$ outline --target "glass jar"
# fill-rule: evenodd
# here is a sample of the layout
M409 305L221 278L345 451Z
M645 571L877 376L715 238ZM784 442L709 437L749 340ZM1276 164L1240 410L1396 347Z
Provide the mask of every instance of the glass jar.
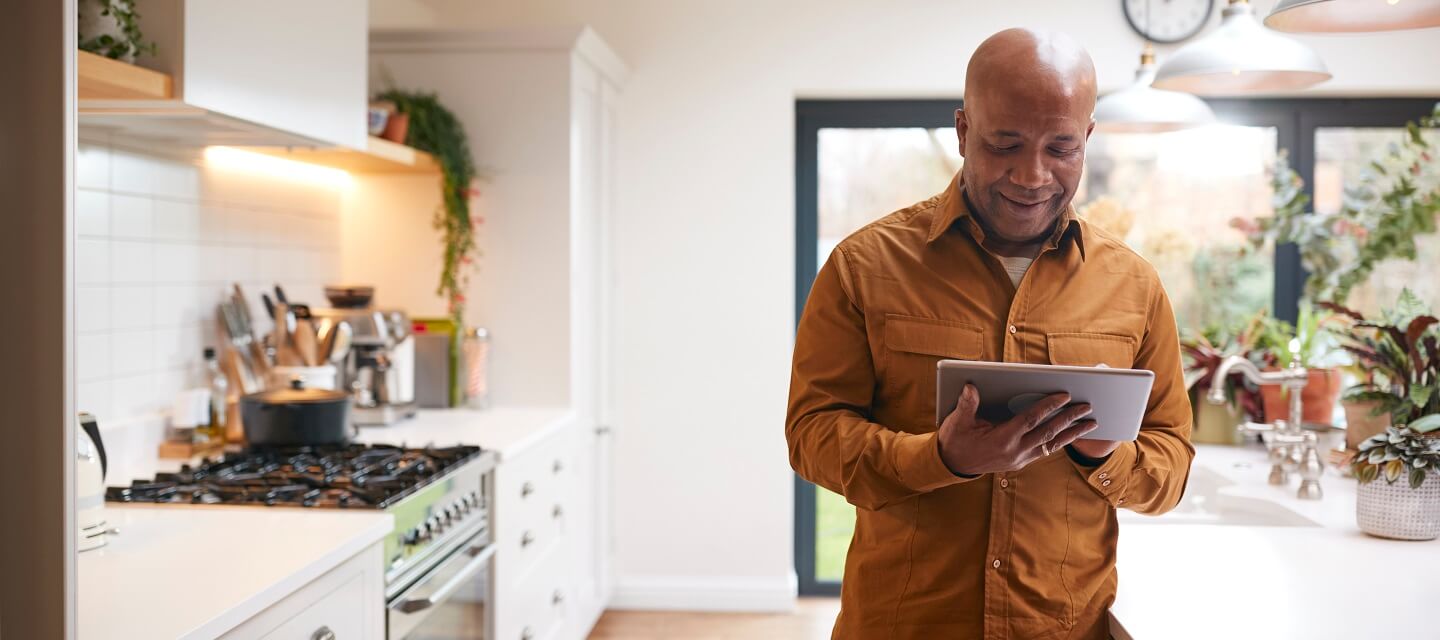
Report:
M487 328L469 327L464 330L461 347L462 363L461 372L463 387L464 405L472 409L484 409L489 405L488 386L489 336Z

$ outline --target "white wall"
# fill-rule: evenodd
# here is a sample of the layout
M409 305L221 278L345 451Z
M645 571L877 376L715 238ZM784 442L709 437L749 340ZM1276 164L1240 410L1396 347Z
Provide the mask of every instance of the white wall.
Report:
M633 69L622 93L616 244L619 318L616 533L620 604L712 608L783 608L793 565L791 474L786 460L783 424L793 326L794 101L797 97L958 96L969 52L988 34L1013 25L1066 30L1086 44L1096 61L1103 90L1123 86L1132 78L1141 43L1126 25L1118 2L1074 1L834 0L682 2L663 0L560 1L391 0L372 3L371 28L413 27L484 28L589 23ZM1338 77L1315 94L1440 95L1440 37L1431 32L1341 38L1304 38L1320 51Z
M126 484L132 476L149 473L164 426L164 415L178 390L201 385L202 348L219 344L216 307L238 282L246 288L258 336L271 329L258 295L280 282L292 301L324 305L323 285L339 277L339 212L343 190L335 186L263 176L209 166L197 159L164 157L115 147L102 138L82 141L76 163L76 406L95 415L104 433L111 465L110 484Z

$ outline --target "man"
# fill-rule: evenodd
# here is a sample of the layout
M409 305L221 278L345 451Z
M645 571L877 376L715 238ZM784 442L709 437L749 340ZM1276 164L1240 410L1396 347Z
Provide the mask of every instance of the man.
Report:
M787 430L792 465L803 478L842 495L859 509L846 564L835 638L1108 638L1108 608L1115 596L1116 508L1157 515L1173 508L1182 494L1194 450L1189 441L1191 411L1182 376L1174 315L1154 269L1115 238L1075 216L1070 203L1079 180L1096 97L1094 67L1085 51L1067 36L1008 29L982 42L968 65L963 108L955 116L964 168L944 193L878 220L841 242L820 271L803 312L795 347ZM977 394L970 386L938 429L933 425L936 363L941 358L1149 369L1156 375L1138 441L1120 442L1078 439L1095 426L1087 406L1069 406L1060 393L997 425L976 417Z

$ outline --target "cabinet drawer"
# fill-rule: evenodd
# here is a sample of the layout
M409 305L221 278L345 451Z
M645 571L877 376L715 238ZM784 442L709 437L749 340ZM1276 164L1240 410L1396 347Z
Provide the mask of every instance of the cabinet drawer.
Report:
M384 637L384 593L381 545L376 544L307 584L225 634L224 639L307 640L332 637L339 639L379 640Z
M503 462L497 470L496 503L496 519L498 527L519 526L533 526L536 521L549 516L556 499L568 493L573 474L573 456L569 438L562 435L541 444L526 454L515 459Z
M544 640L556 636L566 621L572 591L566 583L566 571L567 549L562 545L555 545L537 563L533 571L516 586L512 600L515 610L516 625L513 640Z

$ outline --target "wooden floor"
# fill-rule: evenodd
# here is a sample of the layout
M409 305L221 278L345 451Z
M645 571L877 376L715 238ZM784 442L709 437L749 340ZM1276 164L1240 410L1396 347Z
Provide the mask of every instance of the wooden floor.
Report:
M795 612L787 614L744 614L628 611L606 611L590 635L591 640L827 640L840 607L839 598L800 598Z

